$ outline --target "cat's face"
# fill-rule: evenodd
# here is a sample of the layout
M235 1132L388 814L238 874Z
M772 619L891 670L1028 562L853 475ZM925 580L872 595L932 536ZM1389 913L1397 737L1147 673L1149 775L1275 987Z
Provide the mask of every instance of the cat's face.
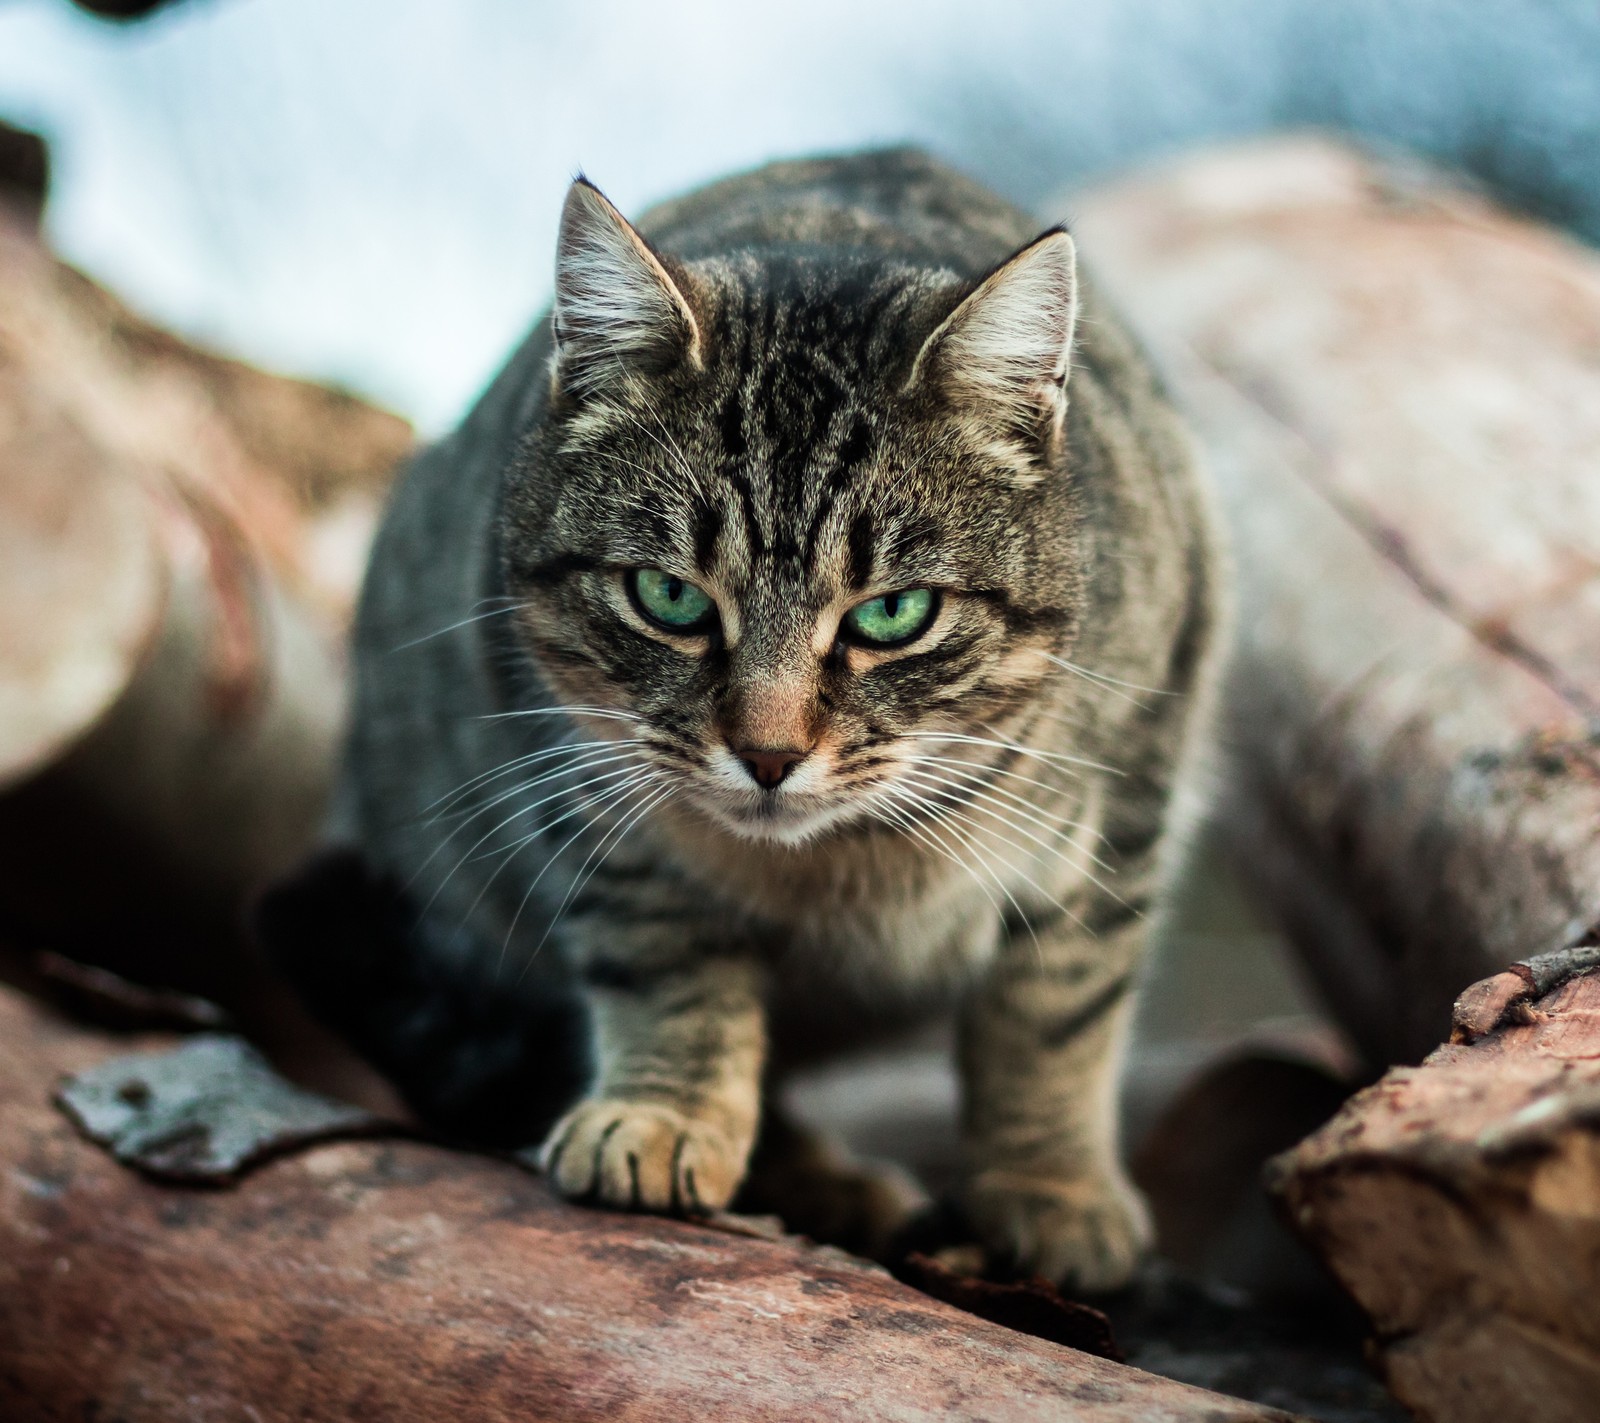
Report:
M563 223L552 400L510 490L504 531L510 592L527 602L520 633L561 702L614 712L590 724L623 739L694 808L737 835L795 843L857 817L904 818L917 787L963 773L933 758L992 763L1073 633L1077 592L1070 492L1058 467L1073 304L1072 249L1064 233L1045 236L973 290L947 274L804 252L684 266L657 257L593 189L576 185Z

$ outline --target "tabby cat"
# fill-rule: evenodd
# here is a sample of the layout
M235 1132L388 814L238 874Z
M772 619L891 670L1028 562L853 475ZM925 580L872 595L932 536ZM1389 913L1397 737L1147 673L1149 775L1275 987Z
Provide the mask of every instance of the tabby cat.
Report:
M356 700L338 828L343 845L266 903L261 923L310 1000L399 1081L424 1114L466 1133L532 1144L558 1192L617 1208L695 1214L740 1202L781 1210L795 1227L880 1250L913 1202L894 1182L843 1162L778 1114L772 1089L786 1067L955 1010L966 1172L956 1203L990 1263L1093 1289L1125 1281L1149 1238L1146 1212L1119 1165L1115 1124L1118 1065L1179 777L1200 734L1219 594L1210 522L1183 435L1139 351L1077 275L1073 243L923 155L898 151L773 165L658 207L635 228L586 180L572 185L561 220L554 306L455 434L419 456L403 476L374 549L355 641Z

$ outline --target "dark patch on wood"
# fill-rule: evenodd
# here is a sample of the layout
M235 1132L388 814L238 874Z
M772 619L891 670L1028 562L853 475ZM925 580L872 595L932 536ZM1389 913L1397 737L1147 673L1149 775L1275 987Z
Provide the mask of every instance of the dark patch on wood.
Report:
M896 1278L942 1301L1018 1332L1119 1362L1125 1357L1116 1342L1109 1319L1101 1310L1066 1298L1049 1282L1037 1276L1020 1281L1002 1282L957 1274L926 1254L913 1253L895 1267Z

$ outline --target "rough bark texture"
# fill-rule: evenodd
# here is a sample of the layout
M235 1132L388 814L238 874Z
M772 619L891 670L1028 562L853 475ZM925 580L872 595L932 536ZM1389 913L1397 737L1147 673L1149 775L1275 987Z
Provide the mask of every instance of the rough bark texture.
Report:
M1600 1017L1600 976L1589 974L1557 988L1517 1015L1527 1021L1436 1050L1420 1068L1399 1068L1351 1100L1327 1125L1273 1164L1273 1181L1290 1217L1370 1315L1377 1330L1376 1353L1389 1386L1420 1418L1445 1423L1578 1423L1595 1418L1600 1393ZM1464 1016L1475 1016L1493 988L1464 995Z
M1087 195L1069 206L1094 268L1167 366L1219 480L1239 564L1239 652L1227 694L1235 799L1219 818L1248 874L1283 915L1324 995L1374 1067L1418 1059L1447 1033L1451 999L1465 986L1515 960L1574 941L1600 917L1600 258L1555 234L1497 212L1417 171L1398 171L1318 139L1284 139L1205 156Z
M601 1214L557 1202L537 1179L508 1164L408 1142L327 1145L264 1166L229 1192L162 1186L138 1177L80 1138L48 1101L55 1080L128 1046L66 1027L3 991L0 995L0 1251L0 1416L13 1423L72 1418L317 1420L382 1419L387 1423L495 1420L843 1419L1128 1420L1262 1421L1288 1415L1171 1382L980 1321L897 1284L879 1271L792 1240L753 1239L658 1219Z

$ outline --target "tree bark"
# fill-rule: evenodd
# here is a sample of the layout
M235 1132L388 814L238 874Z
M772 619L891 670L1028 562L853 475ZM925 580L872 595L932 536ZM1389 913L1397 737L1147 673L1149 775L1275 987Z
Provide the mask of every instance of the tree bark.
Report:
M128 1046L67 1027L0 990L0 1210L0 1415L14 1423L96 1416L136 1423L218 1417L290 1420L386 1419L386 1423L665 1419L1073 1420L1077 1423L1266 1423L1289 1415L1190 1387L991 1325L896 1283L880 1270L795 1240L749 1238L675 1221L594 1211L559 1203L539 1180L510 1164L411 1142L327 1144L262 1166L231 1191L162 1186L135 1175L77 1136L48 1100L54 1081Z
M1225 695L1230 793L1217 818L1246 874L1284 919L1319 987L1374 1069L1418 1059L1447 1033L1450 1001L1466 985L1518 959L1576 941L1600 916L1600 258L1556 234L1496 211L1418 171L1397 169L1319 139L1259 143L1192 159L1088 194L1069 206L1094 269L1164 363L1216 474L1239 569L1237 653Z
M1509 1014L1510 1023L1473 1040L1440 1047L1418 1068L1397 1068L1357 1095L1325 1126L1272 1165L1272 1182L1291 1220L1370 1315L1378 1332L1374 1349L1389 1388L1421 1418L1439 1423L1581 1423L1594 1417L1600 1395L1600 976L1580 976ZM1458 1039L1477 1037L1483 1003L1506 1002L1504 982L1492 980L1462 995Z

